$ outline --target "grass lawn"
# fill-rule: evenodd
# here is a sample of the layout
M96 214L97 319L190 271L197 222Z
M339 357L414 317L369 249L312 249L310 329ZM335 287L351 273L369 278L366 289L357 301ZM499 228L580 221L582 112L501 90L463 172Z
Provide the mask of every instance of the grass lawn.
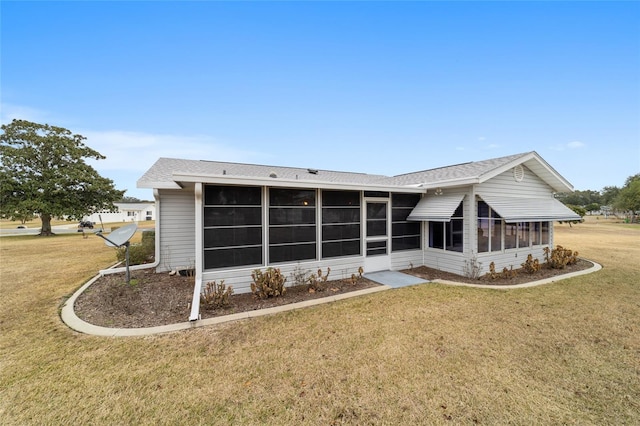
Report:
M19 237L0 238L2 308L0 322L0 423L9 425L48 424L325 424L640 424L640 226L592 220L584 224L556 226L556 242L604 265L600 272L535 288L506 291L453 287L431 284L394 290L297 311L183 332L139 338L102 338L75 333L62 324L57 313L60 303L98 270L114 262L114 252L95 236Z

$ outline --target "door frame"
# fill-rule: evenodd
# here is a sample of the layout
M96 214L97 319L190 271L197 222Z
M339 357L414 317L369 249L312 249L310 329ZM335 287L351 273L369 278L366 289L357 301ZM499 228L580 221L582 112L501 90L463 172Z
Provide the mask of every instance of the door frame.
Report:
M391 264L391 209L390 211L391 202L390 198L377 198L364 197L363 222L363 244L364 266L365 272L373 272L386 270L390 270ZM384 236L367 236L368 205L370 204L385 204L385 215L386 213L385 227L386 231ZM367 252L368 243L375 243L378 242L385 242L386 250L386 254L379 254L369 255Z

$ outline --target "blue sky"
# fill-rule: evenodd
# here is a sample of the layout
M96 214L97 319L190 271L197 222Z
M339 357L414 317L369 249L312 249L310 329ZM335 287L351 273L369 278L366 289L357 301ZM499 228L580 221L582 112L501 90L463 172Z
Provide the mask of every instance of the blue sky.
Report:
M136 180L161 156L315 168L392 175L535 150L579 190L623 185L626 177L640 172L640 2L21 2L1 1L1 123L18 118L65 127L89 138L85 143L108 157L93 166L131 196L152 199L150 190L135 189Z

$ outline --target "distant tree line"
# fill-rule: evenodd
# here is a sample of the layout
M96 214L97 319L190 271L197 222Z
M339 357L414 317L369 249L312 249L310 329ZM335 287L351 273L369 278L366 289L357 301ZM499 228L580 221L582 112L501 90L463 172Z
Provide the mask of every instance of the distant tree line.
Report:
M609 211L613 214L622 214L631 217L633 221L640 212L640 173L627 178L623 187L611 186L607 186L599 191L593 190L575 191L571 193L558 194L557 199L570 207L577 207L583 209L587 212L596 212Z

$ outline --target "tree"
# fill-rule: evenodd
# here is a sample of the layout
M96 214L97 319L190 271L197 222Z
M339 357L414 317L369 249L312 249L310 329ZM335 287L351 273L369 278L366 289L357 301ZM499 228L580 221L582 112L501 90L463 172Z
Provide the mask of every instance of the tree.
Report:
M640 174L637 174L626 179L625 185L619 192L614 203L615 207L623 211L630 212L632 220L633 221L637 212L640 211Z
M614 202L618 195L621 189L615 186L605 186L601 192L602 194L602 200L601 205L611 206Z
M3 132L0 136L0 216L10 218L19 218L29 214L39 215L42 222L41 235L51 235L51 218L66 216L70 219L80 219L84 216L99 210L114 208L113 202L122 198L125 191L116 190L112 180L100 176L96 170L85 162L84 158L102 159L107 158L84 144L85 137L71 132L64 128L15 119L9 124L0 126Z
M125 196L120 200L118 200L118 202L125 203L140 203L144 201L135 197L129 196Z

